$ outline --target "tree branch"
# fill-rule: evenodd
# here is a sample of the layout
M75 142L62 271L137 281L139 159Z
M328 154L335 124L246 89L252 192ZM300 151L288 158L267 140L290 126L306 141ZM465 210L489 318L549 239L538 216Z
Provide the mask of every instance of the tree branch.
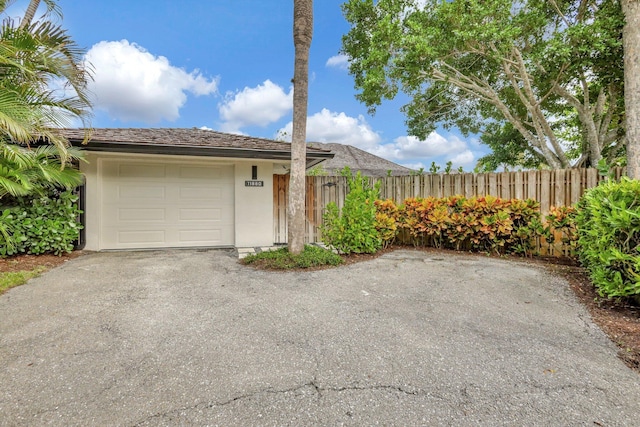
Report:
M545 138L551 143L555 156L558 160L563 168L569 166L569 162L564 151L544 114L541 109L540 102L536 102L536 96L531 85L530 76L526 68L526 65L520 51L514 46L512 50L518 64L519 73L523 83L525 94L522 99L525 106L532 116L533 123L535 124L536 131L541 138ZM517 84L511 84L516 88Z

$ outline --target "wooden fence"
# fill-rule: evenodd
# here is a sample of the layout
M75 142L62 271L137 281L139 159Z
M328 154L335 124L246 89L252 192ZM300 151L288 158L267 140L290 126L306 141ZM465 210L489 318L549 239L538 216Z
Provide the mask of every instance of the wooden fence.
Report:
M539 202L541 212L544 216L552 206L570 206L578 201L586 189L595 187L602 178L596 169L585 169L542 170L478 174L434 174L377 178L370 178L370 183L380 182L380 193L382 199L390 198L399 203L410 197L445 197L455 195L462 195L466 197L491 195L502 198L532 199ZM341 208L347 191L347 180L343 177L316 176L307 178L306 195L306 242L320 241L319 228L322 222L322 216L327 203L334 202ZM274 231L275 243L287 243L287 221L286 217L288 196L289 175L274 175ZM617 168L613 171L616 179L624 174L624 168Z

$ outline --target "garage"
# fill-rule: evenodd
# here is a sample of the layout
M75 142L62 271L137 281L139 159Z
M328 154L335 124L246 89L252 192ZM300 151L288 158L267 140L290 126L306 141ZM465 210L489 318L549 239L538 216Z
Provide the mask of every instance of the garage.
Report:
M100 232L102 249L137 249L150 248L234 246L234 175L233 166L208 163L189 163L112 159L100 159L101 186L101 211Z
M85 158L78 165L85 178L80 203L84 212L79 247L89 251L208 247L265 247L274 244L274 175L289 172L291 159L291 143L193 128L94 128L88 133L83 129L66 129L62 132L72 145L82 150ZM334 156L330 151L307 147L306 166L311 167Z

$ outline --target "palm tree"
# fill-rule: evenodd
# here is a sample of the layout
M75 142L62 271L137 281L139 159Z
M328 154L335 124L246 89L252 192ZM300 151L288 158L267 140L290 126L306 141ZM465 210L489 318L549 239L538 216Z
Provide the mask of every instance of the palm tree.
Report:
M288 229L288 241L289 253L298 254L304 249L305 227L305 189L306 149L306 129L308 94L308 62L313 30L313 0L294 0L294 16L293 35L295 51L294 79L293 114L291 174L289 194Z
M73 188L81 183L82 177L78 170L70 166L71 162L81 158L80 152L71 146L57 129L70 125L72 120L80 118L86 130L91 108L87 95L87 83L90 76L84 66L83 57L84 53L62 28L47 20L32 22L41 0L31 0L26 13L19 26L6 16L0 27L0 201L5 195L22 196L38 194L52 188ZM11 246L11 224L0 222L0 240ZM47 6L47 14L60 12L55 0L44 0ZM4 14L13 0L0 0L0 16ZM53 145L38 145L46 142Z
M18 27L12 19L4 19L0 31L0 139L6 142L29 146L34 143L44 141L57 145L64 164L68 142L57 129L68 126L76 119L81 119L85 128L89 128L88 122L91 107L87 94L87 84L90 76L84 65L82 58L84 52L69 36L64 29L47 20L30 22L40 0L32 0L26 16ZM57 6L53 0L46 0L48 12L57 11ZM7 7L12 1L0 0L0 14L4 13Z
M25 28L30 25L40 4L40 0L31 0L23 18L20 23L20 28ZM59 15L61 15L60 9L54 0L43 0L47 7L47 14L54 12ZM6 3L12 3L16 0L0 0Z

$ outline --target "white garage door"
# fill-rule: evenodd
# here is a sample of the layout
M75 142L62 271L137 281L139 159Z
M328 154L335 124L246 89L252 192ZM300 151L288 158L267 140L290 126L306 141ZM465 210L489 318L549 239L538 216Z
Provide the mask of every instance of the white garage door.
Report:
M234 244L234 183L232 166L209 164L189 164L119 160L103 160L101 164L102 193L101 232L101 249L159 248L174 247L230 246Z

